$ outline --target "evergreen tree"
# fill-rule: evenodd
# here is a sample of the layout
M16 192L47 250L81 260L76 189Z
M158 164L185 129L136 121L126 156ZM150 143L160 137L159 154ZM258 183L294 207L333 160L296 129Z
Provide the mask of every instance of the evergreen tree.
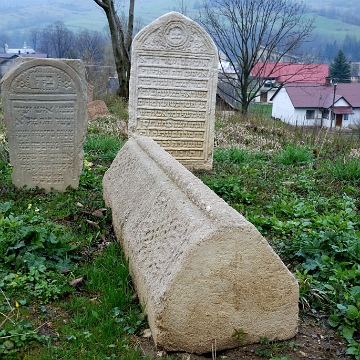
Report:
M345 55L341 49L340 49L336 56L334 57L334 61L330 64L329 73L330 77L334 79L336 79L341 83L349 83L351 82L350 75L350 65L345 56Z

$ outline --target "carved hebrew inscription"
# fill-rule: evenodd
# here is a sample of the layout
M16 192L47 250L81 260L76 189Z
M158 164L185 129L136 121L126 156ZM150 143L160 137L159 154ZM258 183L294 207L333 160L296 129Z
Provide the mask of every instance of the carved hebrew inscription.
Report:
M192 169L212 169L213 135L216 87L217 83L217 50L210 37L198 24L178 13L169 13L153 22L141 31L135 38L133 42L132 65L130 87L129 112L129 135L136 134L151 137L184 165Z
M85 138L87 121L85 108L86 104L86 86L83 77L83 68L80 61L63 61L51 59L32 59L28 61L22 61L4 78L4 115L9 141L9 148L10 158L13 168L12 180L15 185L20 187L25 185L31 188L38 186L48 191L52 189L64 191L67 186L77 187L82 166L83 152L82 146Z

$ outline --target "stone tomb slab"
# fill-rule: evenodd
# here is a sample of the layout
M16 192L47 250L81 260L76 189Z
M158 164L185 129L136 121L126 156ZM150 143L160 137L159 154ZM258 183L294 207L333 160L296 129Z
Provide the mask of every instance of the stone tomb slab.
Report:
M235 329L242 329L244 333L243 345L256 342L265 337L271 340L292 338L297 332L298 310L298 285L296 280L257 229L150 138L132 137L122 148L103 179L104 200L111 207L113 224L116 234L129 261L130 272L138 295L147 315L153 338L157 347L169 351L182 351L200 353L210 352L215 347L218 351L238 346Z
M4 78L2 83L4 118L9 141L9 149L10 161L13 167L12 180L17 187L42 188L47 191L53 190L64 191L69 186L77 189L83 160L83 144L85 140L87 126L85 73L83 63L79 60L35 59L17 58L13 67Z
M132 61L130 83L129 110L129 136L136 134L152 138L180 162L189 169L212 169L212 164L218 60L217 49L210 37L202 27L190 19L176 12L171 12L159 18L140 31L136 36L132 44Z

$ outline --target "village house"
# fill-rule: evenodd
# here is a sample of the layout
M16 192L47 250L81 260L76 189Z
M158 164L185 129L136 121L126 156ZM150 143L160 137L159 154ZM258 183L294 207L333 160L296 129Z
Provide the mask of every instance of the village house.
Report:
M305 83L299 82L287 83L278 89L271 99L273 103L272 113L272 117L292 125L307 126L342 127L356 127L360 125L360 83L332 83L329 78L323 84L315 83Z
M350 62L350 74L351 82L359 82L360 76L360 62Z
M21 57L47 58L47 54L42 53L38 53L34 50L30 48L27 47L26 42L24 42L24 47L22 48L17 48L15 49L9 48L7 44L4 45L4 52L0 52L0 82L2 81L1 80L12 65L16 58ZM0 89L1 91L1 86Z
M271 103L271 98L282 84L289 82L314 83L324 83L326 78L328 75L328 64L305 64L285 62L280 62L276 63L272 62L262 63L264 62L257 62L251 72L251 76L253 77L253 81L257 81L264 84L263 85L255 98L254 102Z
M10 68L12 65L14 61L18 56L19 55L8 53L0 53L0 81L5 74Z
M5 44L4 47L4 52L9 54L13 54L24 55L36 54L36 52L34 49L28 48L26 42L24 42L24 44L23 48L19 48L13 49L8 47L8 44Z

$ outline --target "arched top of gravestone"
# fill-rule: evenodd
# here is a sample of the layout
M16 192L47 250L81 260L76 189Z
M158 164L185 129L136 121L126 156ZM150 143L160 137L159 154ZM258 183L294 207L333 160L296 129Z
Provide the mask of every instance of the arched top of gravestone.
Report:
M4 78L2 82L3 91L18 94L30 94L34 93L39 94L58 94L74 95L83 93L84 89L84 85L78 74L82 72L81 65L79 61L61 59L61 61L57 59L23 59L19 58L14 62L14 66Z
M217 49L212 39L203 28L194 21L187 17L177 12L170 12L157 19L141 30L134 39L133 44L133 51L145 50L148 51L177 52L193 54L217 54Z

